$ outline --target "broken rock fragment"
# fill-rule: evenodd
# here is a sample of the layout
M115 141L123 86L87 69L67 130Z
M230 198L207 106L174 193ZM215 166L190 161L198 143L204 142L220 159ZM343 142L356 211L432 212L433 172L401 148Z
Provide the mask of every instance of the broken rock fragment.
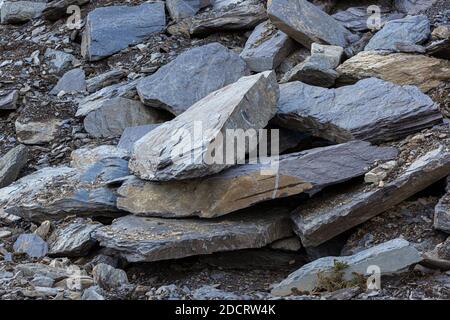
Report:
M57 95L62 92L67 93L82 93L86 91L86 83L84 70L81 68L76 68L78 69L73 69L67 72L61 77L56 85L49 93L53 95Z
M294 294L296 292L312 292L319 284L319 274L323 277L331 277L335 273L336 265L342 266L343 276L343 281L350 281L355 277L355 273L361 275L368 275L368 267L375 265L380 268L381 275L389 275L403 271L410 266L419 262L422 260L418 251L407 241L403 239L398 238L378 245L351 256L327 257L321 258L307 264L291 274L284 280L273 288L271 294L278 296L286 296Z
M40 144L46 143L52 141L55 137L61 124L61 120L57 119L48 119L40 121L31 121L26 118L18 118L15 122L15 129L17 137L19 142L29 145Z
M227 156L223 150L227 140L226 131L239 129L244 132L253 128L252 135L256 138L256 130L263 129L275 113L279 92L274 72L266 72L242 78L236 82L210 94L193 105L186 111L170 121L166 122L147 134L135 143L134 150L129 166L131 171L140 178L148 180L161 181L176 179L185 179L206 176L219 172L245 158L245 152L233 152ZM257 146L249 143L244 149L249 152L254 151ZM233 136L229 142L235 141Z
M6 92L4 93L0 92L0 110L16 110L19 96L19 91L17 90L12 90L14 91Z
M434 228L445 232L450 234L450 175L447 179L447 184L446 193L439 201L435 208L434 221Z
M71 165L72 167L80 169L88 167L97 162L104 159L111 158L122 158L122 159L127 157L127 153L116 146L112 145L101 145L96 147L85 147L74 150L71 154Z
M356 139L378 142L396 139L442 122L442 118L437 105L417 88L412 86L399 86L392 83L375 78L370 78L359 81L354 85L341 87L336 89L327 89L308 85L301 82L292 82L280 85L280 97L278 111L274 123L295 130L299 130L332 141L341 142Z
M72 6L73 5L78 6L82 6L90 2L90 0L52 0L54 1L49 1L45 8L43 12L43 17L46 19L51 21L55 21L61 18L70 14L70 10L68 13L67 11L68 7Z
M0 20L2 24L17 24L24 23L33 19L40 17L42 13L46 6L45 1L10 1L8 0L3 2L0 12Z
M125 128L118 143L117 148L126 152L130 154L133 152L134 143L140 139L148 133L153 130L159 126L159 124L148 124L150 125L145 125L130 127Z
M131 215L116 219L112 225L103 227L95 231L94 236L100 243L100 245L113 251L130 262L147 262L171 259L176 259L196 255L209 254L214 252L229 251L250 248L260 248L276 240L290 236L292 232L287 214L287 210L275 208L265 212L261 209L214 220L192 219L169 219L138 217Z
M176 115L183 113L192 105L212 92L236 81L242 77L250 74L249 70L244 60L241 59L238 54L232 51L218 43L213 43L203 46L191 49L179 55L176 59L160 68L157 72L152 75L141 80L137 86L137 90L143 103L149 106L164 109Z
M0 188L7 186L15 181L23 167L25 166L28 160L28 148L23 145L19 145L9 151L2 157L0 157Z
M248 164L231 168L219 174L200 179L159 183L144 181L134 178L127 181L119 190L118 208L140 215L171 217L199 216L205 218L217 217L252 205L263 201L286 197L304 192L314 193L327 186L345 181L364 174L373 163L378 159L386 160L396 156L396 150L392 148L380 148L361 141L354 141L348 143L304 151L281 156L279 160L275 157L258 164ZM273 164L277 164L276 171L271 172Z
M210 0L167 0L166 3L167 8L170 15L174 20L178 20L189 17L193 16L201 9L209 5L210 5Z
M437 0L394 0L394 7L399 11L406 14L411 15L416 15L425 11L436 3Z
M17 253L26 253L29 257L38 258L43 257L47 254L48 250L48 245L42 238L35 234L21 234L16 241L13 246L14 251Z

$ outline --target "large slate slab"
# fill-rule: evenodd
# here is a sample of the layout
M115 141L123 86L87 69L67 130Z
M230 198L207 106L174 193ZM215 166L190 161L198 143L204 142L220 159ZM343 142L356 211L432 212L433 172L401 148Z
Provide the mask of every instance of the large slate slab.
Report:
M270 19L278 29L282 31L305 47L309 48L313 42L324 44L336 45L345 48L359 38L353 34L333 18L313 4L305 0L272 0L268 5L267 12Z
M99 241L100 245L114 251L118 255L130 262L147 262L171 259L176 259L196 255L210 254L214 252L228 251L251 248L260 248L276 240L290 236L292 232L289 219L287 215L288 211L284 209L273 208L266 211L260 209L249 213L237 214L229 217L212 220L196 219L169 219L138 217L131 215L116 219L110 226L106 226L96 230L93 237Z
M314 149L281 156L278 164L276 157L267 159L258 164L250 164L234 167L216 175L200 179L154 183L140 180L136 178L128 180L118 191L119 195L117 204L119 208L140 215L168 217L176 217L199 216L205 218L210 218L223 215L265 201L294 195L304 192L314 193L327 186L345 181L364 174L377 159L388 159L396 156L396 150L391 148L382 148L371 146L369 142L355 141L344 144ZM277 170L272 167L276 162Z
M403 170L386 182L383 187L368 187L364 185L358 185L348 190L344 190L311 200L298 208L292 216L295 226L296 233L301 237L303 246L317 246L383 212L429 186L433 183L447 176L450 172L450 152L445 144L448 138L442 141L442 145L428 152L415 160Z
M385 50L397 52L402 50L403 47L412 47L412 46L424 43L429 37L431 32L430 29L430 24L428 18L424 15L420 15L418 16L407 16L406 18L389 21L384 25L384 27L373 36L365 47L364 51L381 50Z
M271 292L275 296L286 296L294 294L297 292L311 292L319 286L319 273L324 277L332 277L336 268L336 263L346 266L343 270L343 280L353 280L356 274L368 276L369 267L374 265L379 267L381 275L390 275L404 271L408 267L421 261L420 253L408 241L398 238L383 243L363 251L351 256L327 257L321 258L307 264L292 273L283 281L275 285Z
M243 50L240 55L247 63L250 69L255 72L260 72L274 69L291 53L294 48L294 43L286 34L278 30L272 25L270 21L265 21L256 27L248 39Z
M42 13L46 6L46 3L41 1L10 1L8 0L3 2L0 12L0 22L3 24L17 24L24 23L33 19L40 17Z
M81 53L88 61L96 61L105 58L126 48L131 45L137 44L145 40L155 33L163 31L165 28L166 22L164 2L152 2L143 4L136 6L113 6L96 8L88 14L83 35Z
M53 95L57 95L61 93L61 92L73 94L74 93L82 93L86 91L86 84L85 73L82 68L77 68L66 72L58 81L54 88L49 93Z
M191 49L179 55L176 59L160 68L157 72L152 75L141 80L137 86L137 90L143 103L153 107L166 109L175 115L179 115L188 109L192 105L212 92L236 81L242 77L251 74L244 60L241 59L238 54L230 50L218 43L212 43L206 45Z
M28 160L28 148L23 145L18 145L6 153L4 156L0 157L0 189L10 184L15 181L23 167L25 166Z
M116 206L116 195L114 189L103 185L107 181L129 175L127 168L127 161L115 158L101 160L85 170L79 170L67 167L48 167L37 171L16 181L7 187L0 189L0 206L7 212L32 221L40 222L53 219L60 219L73 214L86 217L101 216L118 217L120 213Z
M401 85L414 85L420 88L423 92L427 92L432 89L440 86L445 82L450 80L450 61L422 55L403 53L394 53L390 54L373 51L364 51L347 60L337 68L339 74L338 83L343 84L353 83L361 79L371 77L375 77Z
M131 158L129 167L134 174L143 179L157 181L200 177L216 173L244 159L245 155L237 152L227 155L224 150L222 159L227 159L227 161L213 161L213 150L223 150L227 140L225 130L242 129L244 132L249 129L263 129L274 115L279 92L274 72L267 72L241 78L236 82L212 93L196 103L186 111L170 121L166 122L150 132L135 143L135 151ZM255 145L248 144L244 151L257 148Z
M109 158L127 158L129 154L125 151L120 149L114 145L100 145L95 147L91 146L83 147L72 151L71 156L71 160L70 165L72 167L80 169L88 167L101 160Z
M397 139L443 121L437 105L417 88L413 86L399 86L392 83L375 78L370 78L359 81L354 85L342 87L335 89L329 89L312 86L299 82L292 82L280 85L280 97L278 111L274 121L279 125L309 133L333 141L341 142L356 139L378 142Z

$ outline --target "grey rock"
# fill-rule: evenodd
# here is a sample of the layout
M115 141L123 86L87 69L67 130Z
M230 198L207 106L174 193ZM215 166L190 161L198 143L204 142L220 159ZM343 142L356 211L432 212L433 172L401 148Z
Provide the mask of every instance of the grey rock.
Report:
M102 246L115 251L118 255L130 262L147 262L171 259L176 259L196 255L209 254L214 252L238 250L248 248L260 248L276 240L290 236L292 232L289 220L287 216L287 210L275 208L270 210L257 210L214 220L194 219L168 219L137 217L131 215L116 219L113 224L96 230L94 236Z
M53 21L55 21L68 15L67 8L72 5L79 6L79 7L84 5L90 2L90 0L51 0L47 5L44 11L43 12L43 17L48 20Z
M209 0L166 0L166 6L168 11L173 20L178 20L193 16L201 9L211 4Z
M305 192L312 194L327 186L345 181L364 174L377 159L390 159L396 156L396 150L392 148L382 148L371 146L369 142L353 141L348 143L322 148L318 148L282 156L271 159L265 159L259 163L242 165L231 168L219 174L194 180L174 181L159 183L145 181L135 178L127 180L118 191L119 195L117 203L119 208L140 215L171 217L178 217L199 216L205 218L210 218L219 216L245 208L257 203L298 194Z
M41 144L49 142L53 140L58 132L59 128L61 124L61 120L57 119L50 119L52 118L39 121L27 121L27 119L17 119L15 122L15 129L17 138L19 142L32 145L37 144Z
M427 10L427 9L431 7L435 4L437 0L394 0L394 6L397 10L406 14L412 15L416 15Z
M256 27L248 39L243 50L239 56L244 59L251 70L255 72L260 72L274 69L291 53L294 48L294 42L284 33L277 30L269 21L265 21Z
M242 3L246 1L247 0L212 0L212 8L215 10L219 10L224 9L228 7L234 6Z
M38 275L31 280L31 284L36 287L52 287L55 281L52 278L44 276Z
M116 289L120 287L129 283L127 275L124 270L114 268L109 265L101 263L94 267L92 272L95 283L99 285L103 289Z
M97 76L91 78L86 81L87 86L87 90L90 94L91 93L95 92L103 88L119 82L122 78L126 76L126 72L122 70L118 69L113 69L109 71L108 71Z
M345 10L339 11L332 15L333 18L340 22L348 29L354 32L360 32L370 30L372 26L367 22L371 22L370 18L373 14L369 7L365 6L358 7L351 7ZM383 24L391 20L400 19L406 15L403 13L392 12L390 8L382 6L380 9L380 23Z
M18 145L5 154L4 156L0 158L0 189L10 184L16 180L19 174L22 169L26 164L28 160L28 148L23 145Z
M19 253L26 253L30 257L37 258L44 257L48 252L48 245L42 238L35 234L21 234L15 242L13 246L14 252Z
M110 145L102 145L94 147L85 147L78 149L74 150L71 155L71 165L72 167L80 169L91 166L93 164L101 160L109 158L125 158L128 156L127 152L120 149L116 146Z
M54 72L58 74L66 70L71 66L73 65L76 60L74 56L71 54L65 52L47 48L47 49L44 56L47 60L52 72Z
M435 208L434 219L434 223L433 225L435 229L443 231L450 234L450 175L447 179L447 184L446 193L439 201Z
M256 130L264 128L275 113L278 96L278 86L273 72L266 72L242 78L236 82L212 93L197 102L186 111L175 118L161 125L147 134L135 143L135 150L130 161L129 168L134 174L143 179L161 181L176 179L185 179L205 176L219 172L233 164L232 160L238 163L244 159L245 155L237 152L227 156L224 151L224 159L232 158L227 161L211 161L208 155L212 148L219 149L226 145L226 129ZM245 151L250 151L257 146L246 146ZM223 137L222 141L214 141L219 135ZM180 146L186 146L181 154ZM205 134L195 134L199 130ZM194 152L194 159L190 158ZM174 151L178 150L177 156Z
M29 277L33 278L38 277L45 277L53 279L56 282L64 279L70 276L71 272L68 268L64 268L51 266L45 264L37 263L27 263L23 264L18 264L16 270L22 272L25 277Z
M176 115L183 113L192 105L212 92L236 81L242 77L250 73L246 63L240 58L238 54L230 50L218 43L213 43L203 46L191 49L181 54L173 61L160 68L157 72L139 82L137 89L140 97L144 104L158 108L163 108Z
M38 235L39 236L43 239L46 240L51 228L52 228L52 223L49 221L47 220L41 223L41 224L33 233Z
M49 93L53 95L58 95L62 90L65 93L82 93L86 91L86 83L84 70L81 68L77 68L71 70L67 72L61 77L56 85Z
M131 127L127 127L123 132L117 146L118 149L123 150L131 154L133 151L134 143L140 139L148 133L153 130L159 126L159 124L151 124L147 125L137 126Z
M441 40L437 40L433 41L429 44L426 46L425 50L427 54L440 58L445 59L450 56L450 39L443 39Z
M197 300L250 300L250 296L238 294L221 290L209 285L203 285L192 293L194 299Z
M278 29L282 31L305 47L309 48L313 42L324 44L336 45L345 48L359 38L353 34L332 17L311 3L305 0L272 0L268 6L267 12L270 19Z
M96 241L91 236L94 230L102 226L100 223L93 223L82 219L78 219L64 227L57 228L48 239L49 247L49 255L56 256L72 257L83 256L88 253L91 248L95 245Z
M116 195L114 189L103 185L105 182L129 175L126 160L114 158L101 160L83 171L67 167L46 167L20 179L7 187L0 189L0 204L6 212L20 216L26 219L39 222L47 220L59 219L71 214L88 217L97 216L117 217L121 214L116 207Z
M101 289L95 286L93 286L84 290L84 291L81 298L83 300L105 300L105 299L98 291L102 290Z
M16 110L17 108L17 104L19 96L19 92L18 90L14 90L9 92L4 93L0 93L0 110Z
M382 187L374 187L368 190L364 184L355 186L348 190L337 191L321 198L313 199L298 208L292 215L295 227L295 232L299 235L304 246L317 246L354 227L382 213L437 181L447 176L450 172L450 154L444 145L440 146L415 160L410 165Z
M295 236L287 238L278 240L270 244L270 248L277 250L290 251L296 252L296 251L300 250L302 246L299 238Z
M293 294L293 290L304 292L311 292L318 286L318 279L317 274L320 272L324 276L332 276L336 261L348 265L344 270L344 280L350 280L354 277L354 273L362 275L367 275L367 271L369 266L375 265L379 266L382 275L388 275L397 273L422 260L419 253L408 241L398 238L373 247L351 256L341 257L325 257L314 261L305 265L296 271L292 273L284 280L273 288L271 294L278 296L285 296Z
M244 1L235 7L230 9L213 12L212 16L209 13L204 17L195 18L190 25L189 33L193 36L206 36L212 33L219 32L247 30L251 30L260 23L267 19L266 11L264 5L255 1Z
M90 12L87 17L85 29L83 35L81 53L88 61L94 61L102 59L120 51L126 48L130 45L135 45L145 40L155 33L163 31L166 25L165 16L164 2L153 2L151 3L146 3L136 6L113 6L97 8Z
M430 28L430 24L427 17L424 14L419 16L409 16L405 18L390 21L385 24L383 28L374 35L364 49L365 51L380 50L385 50L399 52L404 46L408 46L420 44L424 42L429 38L431 33Z
M280 100L277 114L274 122L289 129L298 130L332 141L340 142L355 139L367 140L377 142L396 139L442 122L442 117L433 101L416 87L410 86L399 86L392 83L375 78L370 78L359 81L354 85L342 87L335 89L328 89L307 85L300 82L292 82L280 85Z
M6 0L8 1L4 1L0 11L0 20L2 24L17 24L24 23L33 19L40 17L42 13L46 6L45 2L29 1L10 1Z
M107 99L97 106L98 108L89 112L84 119L83 123L86 131L93 137L118 137L122 134L124 129L131 126L150 124L162 122L168 119L166 115L161 113L160 111L143 105L140 101L132 100L120 97Z

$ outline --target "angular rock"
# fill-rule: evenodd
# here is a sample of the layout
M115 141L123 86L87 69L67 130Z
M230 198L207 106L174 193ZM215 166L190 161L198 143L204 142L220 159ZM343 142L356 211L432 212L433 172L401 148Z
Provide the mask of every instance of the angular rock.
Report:
M392 83L375 78L371 78L358 81L355 85L342 87L335 89L328 89L306 85L300 82L292 82L280 85L280 97L278 111L274 122L289 129L298 130L329 140L340 142L356 139L378 142L397 139L420 130L442 122L442 118L437 105L417 88L412 86L399 86Z
M275 172L269 173L278 157L258 164L248 164L234 167L216 175L200 179L159 183L146 182L135 178L126 181L118 191L119 197L117 204L119 208L140 215L175 217L198 216L204 218L210 218L220 216L252 205L260 202L294 195L304 192L314 193L327 186L345 181L364 174L376 159L389 159L396 156L396 150L392 148L382 148L371 146L369 142L355 141L344 144L314 149L281 156Z
M33 233L38 235L39 236L43 239L46 240L51 228L52 228L52 225L50 221L47 220L41 223L41 224Z
M57 228L51 235L48 240L49 246L49 255L67 257L77 257L86 255L96 242L91 235L96 229L102 226L102 224L90 222L82 219L78 219L64 227Z
M86 83L84 70L81 68L76 68L78 69L73 69L67 72L61 77L56 85L49 93L53 95L58 95L62 91L65 93L82 93L86 91Z
M433 6L433 4L438 0L394 0L394 7L399 11L409 15L416 15L427 10L429 8Z
M96 8L88 14L85 29L83 35L81 53L88 61L96 61L114 54L126 48L130 45L135 45L145 40L155 33L163 31L166 25L165 16L164 2L153 2L151 3L146 3L136 6L113 6Z
M70 276L71 271L67 268L64 268L52 266L47 265L39 263L26 263L17 265L17 270L22 272L25 277L37 277L37 276L50 278L55 281L59 281Z
M429 37L431 33L430 28L430 24L427 17L424 14L419 16L409 16L405 18L390 21L385 24L383 28L374 35L364 49L365 51L382 50L393 51L395 52L402 51L402 46L410 46L424 43Z
M278 296L286 296L294 294L296 292L312 292L318 285L318 273L325 277L329 277L333 275L336 263L344 264L345 267L343 277L344 280L350 280L355 277L354 273L362 275L367 275L368 266L377 265L380 269L382 275L388 275L397 273L422 260L418 251L407 241L403 239L398 238L383 243L351 256L337 257L326 257L310 262L291 274L284 280L273 288L271 294Z
M287 35L282 32L277 30L269 21L265 21L257 26L248 39L243 50L240 55L242 59L244 59L251 70L255 72L260 72L274 69L291 53L294 48L294 43Z
M124 151L120 149L116 146L110 145L101 145L93 148L89 147L85 147L78 149L74 150L71 154L71 165L72 167L80 169L88 167L97 162L104 159L111 158L126 158L128 154Z
M133 151L134 143L140 139L148 133L153 130L159 126L159 124L149 124L151 125L146 125L130 127L125 128L118 143L117 148L131 154Z
M94 267L92 274L94 278L94 282L104 289L115 289L128 284L128 279L127 275L124 270L114 268L104 263L100 263Z
M91 93L95 92L107 86L109 86L118 82L124 77L126 76L126 72L122 70L118 69L113 69L109 71L89 79L86 81L87 89L88 92Z
M443 231L450 234L450 175L447 179L447 184L446 193L439 201L435 208L434 221L433 225L435 229Z
M450 173L450 153L447 146L442 145L418 158L394 177L393 177L381 187L374 186L368 189L365 185L355 186L349 190L345 190L314 199L301 206L294 212L292 217L295 225L295 232L299 235L304 246L317 246L354 227L380 214L446 176Z
M275 243L270 244L270 248L277 250L289 251L293 251L294 252L300 250L302 246L300 241L298 237L294 236L295 237L290 237L285 239L281 239L274 242Z
M209 285L205 285L197 289L192 293L193 297L193 299L198 300L250 300L250 297L246 295L238 294L232 292L228 292L221 290Z
M189 33L193 36L206 36L212 33L219 32L247 30L252 29L260 23L267 19L266 11L263 4L252 1L246 1L231 9L222 11L214 12L205 16L201 16L193 20L190 26Z
M85 130L92 136L97 138L104 137L118 137L122 134L124 129L131 126L159 123L169 119L167 116L159 111L144 105L139 101L118 97L115 98L108 99L99 104L97 109L90 111L85 117L83 122Z
M193 16L201 9L211 4L209 0L167 0L166 5L169 13L173 20L178 20L189 17Z
M213 220L195 219L167 219L138 217L130 215L115 220L111 226L105 226L95 231L94 236L102 246L115 251L118 255L130 262L147 262L171 259L176 259L196 255L209 254L214 252L229 251L250 248L260 248L276 240L290 236L292 232L286 210L276 208L269 211L256 210L223 218Z
M268 5L267 13L270 19L277 28L304 46L309 48L313 42L324 44L336 45L345 48L359 38L353 34L333 18L314 5L305 0L272 0Z
M47 60L52 72L54 72L58 74L64 71L74 64L74 63L77 59L71 54L60 51L47 48L44 56Z
M0 189L10 184L16 180L21 170L26 164L28 160L28 148L23 145L18 145L5 154L4 156L0 158Z
M237 81L242 77L250 74L246 63L240 58L238 54L230 50L218 43L213 43L203 46L191 49L179 55L176 59L160 68L157 72L139 82L137 89L140 97L144 104L158 108L162 108L167 110L175 115L179 115L185 111L192 105L212 92Z
M339 75L338 82L342 84L353 83L361 79L371 77L377 77L401 85L413 85L418 86L424 93L439 86L446 81L450 81L450 61L421 55L401 53L396 53L388 54L380 52L368 52L362 52L351 58L346 61L337 68Z
M245 132L249 129L263 129L274 115L279 94L274 72L266 72L242 78L236 82L210 94L190 107L189 109L172 120L161 125L136 142L134 152L130 161L130 169L134 174L143 179L161 181L176 179L185 179L205 176L219 172L233 164L245 159L244 153L233 152L227 155L224 151L224 157L215 161L209 153L215 150L222 150L226 144L235 141L234 136L226 139L226 130L241 129ZM257 147L248 143L243 151L251 152Z
M21 234L16 241L13 246L14 251L17 253L26 253L29 257L38 258L43 257L47 254L48 250L48 246L46 242L42 238L35 234Z
M41 144L46 143L52 141L55 137L61 124L61 120L57 119L49 119L43 122L35 121L25 122L26 119L17 119L15 122L15 129L17 138L19 142L32 145L37 144Z
M26 22L39 17L43 14L42 13L46 6L46 2L34 1L7 1L9 0L3 2L0 12L0 20L2 24L18 24Z
M105 300L105 299L98 291L99 288L95 286L92 286L92 287L85 289L81 298L81 300Z
M126 160L113 158L100 161L83 171L67 167L47 167L22 178L7 187L0 189L0 205L6 212L20 216L28 220L40 222L45 220L60 219L70 214L74 214L86 217L99 216L116 217L120 215L116 207L116 197L115 190L103 185L106 182L129 175Z
M54 283L54 280L51 278L43 276L38 276L34 278L31 280L31 284L36 287L52 287Z
M68 13L67 12L67 8L72 5L79 6L79 7L84 5L90 2L90 0L54 0L49 2L43 12L43 17L48 20L53 21L55 21L68 15L70 14Z
M348 29L354 32L360 32L370 30L372 26L368 22L373 13L368 6L362 6L358 7L351 7L345 10L339 11L331 16L340 22ZM392 12L389 7L380 7L380 13L381 25L391 20L400 19L406 16L402 13Z
M19 92L18 90L14 90L9 92L3 93L0 92L0 110L16 110L17 108L17 104L19 96Z

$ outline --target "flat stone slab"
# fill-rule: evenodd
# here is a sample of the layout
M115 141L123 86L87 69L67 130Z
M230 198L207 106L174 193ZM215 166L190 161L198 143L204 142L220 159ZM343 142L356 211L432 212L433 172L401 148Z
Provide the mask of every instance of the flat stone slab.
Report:
M309 48L313 42L324 44L336 45L345 48L359 38L353 34L340 23L313 4L305 0L272 0L268 5L267 12L270 19L277 28L304 46Z
M238 54L230 50L218 43L212 43L206 45L191 49L179 55L176 59L160 68L157 72L139 82L137 89L140 97L143 103L152 107L161 108L167 110L175 115L179 115L188 109L192 105L212 92L222 88L227 85L235 82L242 77L251 74L244 60L241 59Z
M351 256L327 257L321 258L307 264L291 274L284 280L278 284L272 289L271 293L276 296L286 296L294 294L297 292L312 292L319 284L318 274L320 273L323 277L329 277L333 276L336 263L345 266L343 280L351 280L355 277L354 273L369 276L368 267L376 265L380 268L381 275L388 275L398 273L421 261L420 253L407 241L401 238L397 238L383 243L363 251Z
M392 83L375 78L370 78L359 81L354 85L341 87L336 89L329 89L307 85L301 82L292 82L280 85L280 97L277 115L274 121L278 125L308 133L332 141L341 142L356 139L378 142L397 139L420 130L442 122L442 116L437 105L417 88L413 86L399 86Z
M126 76L126 72L124 70L118 69L113 69L111 70L106 72L99 75L86 80L87 88L88 93L93 93L103 88L119 82L120 80Z
M32 221L41 222L47 220L60 219L73 214L86 217L99 216L116 217L120 215L120 211L116 207L116 196L115 189L102 185L106 182L129 175L126 160L114 158L101 160L83 171L63 166L59 167L48 167L37 171L18 180L7 187L0 189L0 206L7 212Z
M72 94L75 93L82 93L86 91L86 83L84 70L81 68L77 68L71 70L67 72L61 77L56 85L49 93L53 95L57 95L61 92Z
M173 20L178 20L182 20L181 19L193 16L201 9L211 4L211 0L166 0L166 6L168 11Z
M30 257L35 258L39 258L43 257L47 254L48 250L48 245L42 238L35 234L21 234L15 242L13 246L14 252L19 253L26 253Z
M34 121L28 122L18 119L15 122L15 129L18 140L20 142L28 145L41 144L49 142L53 140L58 132L59 128L61 124L61 120L52 118L41 121Z
M153 2L151 3L146 3L136 6L113 6L96 8L88 14L83 35L81 53L88 61L96 61L112 55L126 48L130 45L134 45L144 41L153 34L164 30L166 25L164 2Z
M23 145L18 145L9 151L2 157L0 159L0 189L10 184L15 181L23 167L25 166L28 160L28 148Z
M278 30L272 25L270 21L265 21L256 27L248 39L243 50L240 55L244 59L251 70L255 72L260 72L274 69L294 50L294 42L284 33Z
M253 76L243 77L236 82L223 88L211 93L193 105L189 109L172 120L164 123L147 134L135 143L135 150L130 161L129 168L135 175L145 180L160 181L174 180L202 177L219 172L228 167L245 159L245 154L233 152L227 156L224 150L222 159L214 161L213 156L214 150L223 150L227 142L226 130L241 129L245 132L251 128L256 134L256 130L263 129L275 114L278 97L278 85L273 72L268 71ZM254 151L257 145L247 144L244 151Z
M411 46L421 44L425 42L429 38L431 33L429 19L424 15L420 15L418 16L407 16L406 18L389 21L384 25L382 29L373 36L365 47L364 51L383 50L393 51L395 52L402 51L402 46Z
M412 15L416 15L427 10L427 9L431 7L435 4L437 0L394 0L394 6L397 10L406 14Z
M9 0L3 2L0 13L0 22L3 24L17 24L24 23L33 19L40 17L42 13L46 6L46 2L34 1L7 1Z
M292 232L287 214L287 210L274 208L269 211L256 210L251 213L237 214L229 217L212 220L194 219L169 219L138 217L131 215L116 219L110 226L106 226L96 230L93 237L99 241L101 246L112 250L130 262L148 262L161 260L176 259L196 255L210 254L214 252L229 251L250 248L260 248L276 240L290 236Z
M148 133L153 130L159 126L159 124L148 124L150 125L145 125L130 127L125 128L118 143L117 148L125 151L131 154L133 151L134 143L140 139Z
M295 231L300 237L304 246L315 247L356 226L382 213L437 181L447 176L450 172L450 153L448 146L441 145L413 161L412 164L386 182L383 187L359 185L346 190L337 191L310 201L299 207L292 215L295 226Z
M389 54L381 52L371 51L364 51L347 60L337 68L339 75L337 82L341 84L353 83L363 78L375 77L401 85L414 85L420 88L423 92L427 92L432 89L437 87L450 80L450 61L422 55L403 53L395 53Z
M85 147L74 150L71 154L71 167L80 169L88 167L101 160L109 158L126 158L128 155L128 153L114 145L101 145L94 147Z
M210 218L219 216L265 201L294 195L304 192L314 193L327 186L345 181L364 174L377 159L388 159L396 156L396 150L392 148L380 148L361 141L354 141L348 143L304 151L281 156L280 161L276 162L278 158L266 159L258 164L248 164L234 167L216 175L199 179L180 181L170 181L162 183L154 183L140 180L136 178L130 179L118 190L119 196L117 204L119 208L139 215L170 217L176 217L199 216L203 218ZM277 172L273 166L277 164Z

